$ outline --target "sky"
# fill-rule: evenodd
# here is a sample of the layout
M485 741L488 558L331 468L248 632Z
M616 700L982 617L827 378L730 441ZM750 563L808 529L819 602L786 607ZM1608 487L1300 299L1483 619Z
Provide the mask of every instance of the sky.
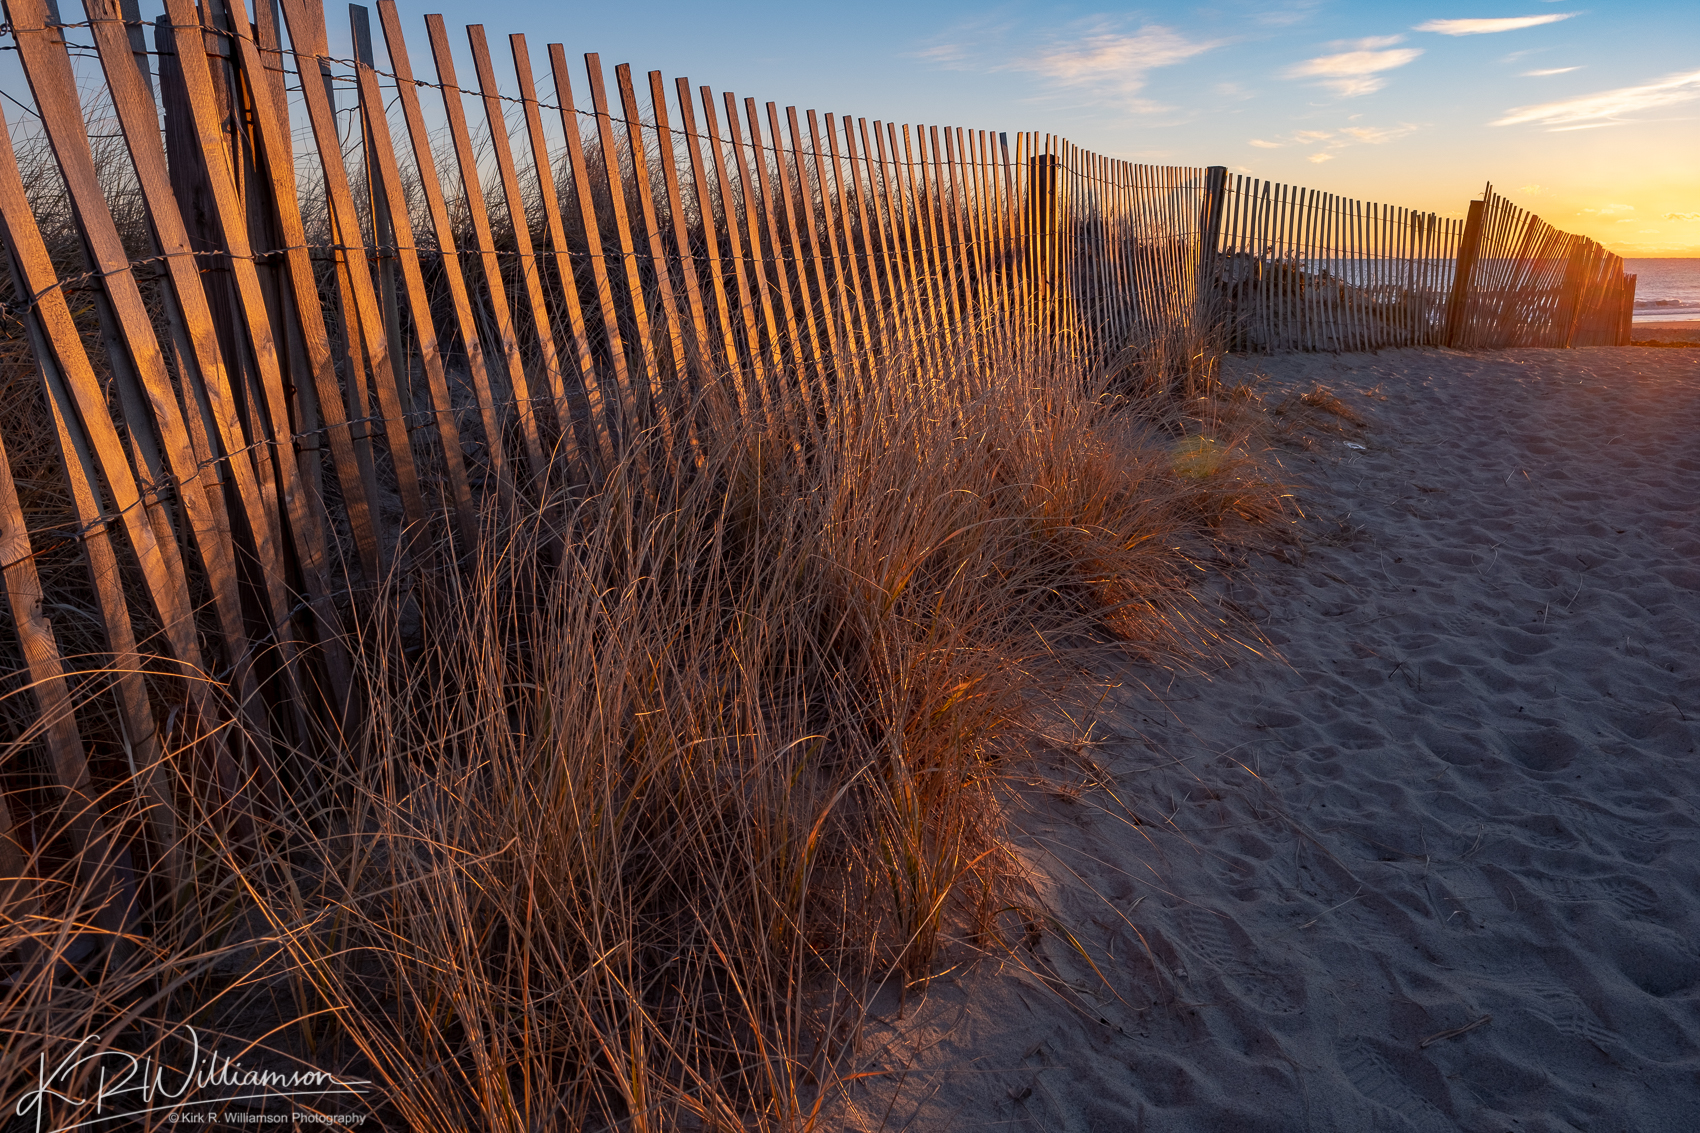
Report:
M1559 0L1224 0L1192 6L861 0L842 5L751 0L611 0L567 5L536 0L399 0L415 72L431 77L424 14L444 15L464 86L475 85L464 25L483 23L503 86L513 89L504 36L523 31L547 98L547 43L561 42L581 84L583 52L598 52L606 71L625 61L640 75L652 69L779 105L890 121L1060 134L1087 150L1149 164L1208 165L1354 198L1461 217L1486 184L1562 229L1589 235L1624 256L1700 256L1700 17L1692 0L1580 4ZM350 56L347 7L333 0L325 5L332 55ZM23 90L12 52L0 56L0 91ZM81 19L80 0L59 0L65 20ZM163 10L163 0L140 0L144 20Z
M1700 256L1700 22L1692 0L1583 5L1554 0L1424 0L1418 3L1311 0L1224 0L1197 6L860 1L849 5L650 1L562 5L522 0L401 0L400 10L417 65L425 56L423 13L440 10L453 33L481 21L499 54L506 32L526 32L535 59L549 42L563 42L571 59L595 50L606 68L620 62L784 105L890 120L1059 133L1086 149L1142 163L1211 165L1357 198L1460 216L1486 184L1562 229L1583 233L1628 256ZM337 4L327 4L334 49L347 38Z

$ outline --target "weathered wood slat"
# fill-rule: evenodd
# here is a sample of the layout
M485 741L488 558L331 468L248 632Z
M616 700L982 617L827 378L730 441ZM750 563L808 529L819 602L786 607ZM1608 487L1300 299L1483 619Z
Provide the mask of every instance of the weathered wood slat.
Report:
M752 354L765 360L765 366L758 369L762 404L770 426L776 426L781 418L780 405L790 401L790 393L771 296L772 286L763 265L763 252L753 176L747 162L739 124L736 96L729 91L722 93L726 116L727 133L743 201L743 231L740 235L748 256L749 290L755 295L761 323L755 323L754 314L746 307L746 320ZM758 333L766 329L765 347L757 349ZM739 261L741 289L744 285L745 260ZM716 130L712 118L709 123L711 136ZM733 228L730 210L727 227Z
M599 58L596 53L587 53L584 57L601 153L603 174L611 209L626 289L627 311L632 320L645 380L640 404L647 408L649 419L659 431L666 457L670 458L673 434L667 403L662 390L648 311L648 304L628 215L625 183Z
M524 35L515 33L509 39L526 125L526 132L544 216L548 244L556 270L555 283L559 301L564 308L574 349L580 389L569 393L571 425L582 453L594 453L606 468L614 455L601 381L587 329L565 229L540 110L530 58ZM590 461L594 476L596 461Z
M636 190L663 319L675 391L663 391L662 409L670 414L676 391L682 391L688 368L684 329L681 323L663 227L659 219L642 131L643 126L629 64L619 64L615 70L626 133L628 157Z
M796 251L799 247L792 207L792 198L778 131L774 103L768 103L774 159L770 166L765 156L760 120L754 98L745 98L744 107L754 155L756 176L761 185L762 212L772 254L762 266L774 278L773 289L778 292L784 323L784 342L789 348L791 373L801 382L807 367L819 370L821 363L819 352L812 342L808 357L804 358L802 337L798 331L797 307L800 303L811 341L815 333L810 314L811 301ZM778 222L781 213L786 217L786 232L782 236ZM795 283L786 270L790 263L796 272Z
M907 236L905 189L898 162L895 125L875 119L873 126L876 159L880 175L881 193L885 207L882 214L882 243L886 245L884 258L889 270L894 269L893 303L899 309L911 366L919 363L929 350L913 255ZM891 146L889 160L886 149L888 140Z
M936 306L931 295L932 279L922 238L922 187L915 181L912 145L906 124L902 129L904 150L899 151L898 132L887 122L887 137L891 145L891 171L896 213L893 229L894 239L900 239L910 291L906 298L915 311L915 321L925 356L938 351L942 344Z
M435 14L426 16L428 38L449 124L461 184L474 234L473 252L481 265L511 397L518 414L521 436L533 475L539 482L547 478L548 466L542 447L534 404L524 366L483 191L476 155L472 144L452 53L442 18Z
M796 107L786 107L786 116L790 145L791 172L796 177L796 198L801 232L806 243L811 284L807 315L811 326L820 325L820 336L826 341L826 356L830 361L830 373L842 374L846 362L839 343L839 316L834 304L821 251L821 237L816 221L814 203L815 192L808 170ZM817 395L822 405L831 404L826 390L827 366L821 368L821 388ZM793 243L799 276L803 274L805 250L802 243ZM776 156L780 146L780 137L775 120L774 137ZM816 341L811 330L811 342Z
M905 124L905 160L915 201L916 218L923 269L932 321L940 337L946 373L953 374L959 357L957 336L959 329L954 318L954 297L949 294L947 274L942 261L943 250L938 224L937 176L929 176L926 127L916 124L913 149Z
M710 176L704 160L692 102L692 89L688 78L678 77L675 82L691 174L693 194L697 203L707 257L707 268L714 300L716 322L720 332L721 364L729 373L742 367L736 342L730 304L725 285L727 273L718 235L718 227L714 216ZM743 383L734 377L732 382L741 411L748 411Z
M230 10L238 34L233 37L236 63L249 84L251 115L260 163L267 173L293 304L292 336L299 336L301 350L312 376L311 382L295 381L307 416L321 421L343 496L343 506L368 582L379 577L380 553L375 524L376 499L360 467L353 430L342 407L342 392L338 383L296 191L295 166L280 70L264 65L259 46L277 43L269 6L262 4L262 24L250 30L245 16Z
M972 300L975 314L973 318L979 341L976 352L983 354L991 348L989 316L991 309L988 272L985 257L988 245L984 224L985 219L984 152L985 133L957 127L956 131L957 151L960 157L962 190L965 207L967 239L967 259L972 275Z
M110 322L104 319L113 366L131 416L146 416L126 424L158 439L187 522L206 568L234 682L244 705L251 705L250 724L264 735L252 670L252 658L241 609L234 550L227 531L220 531L179 403L120 234L108 209L83 125L75 78L61 36L46 27L48 16L43 0L16 0L13 31L23 66L66 184L90 261L102 279ZM94 375L62 361L61 367L73 389L90 434L106 477L129 482L129 491L139 491ZM187 598L177 545L169 533L169 523L159 505L142 496L135 528L147 527L166 575L158 582L187 615ZM21 265L42 280L20 294L34 294L51 280L51 264ZM217 359L209 324L190 330L196 344ZM178 646L194 642L193 628L185 624L178 629ZM127 58L119 79L140 82ZM191 655L178 654L180 659L200 667L198 646ZM265 548L269 522L255 532ZM234 449L245 456L247 445L243 440Z
M395 253L431 402L433 418L448 478L446 503L455 516L463 544L469 548L477 542L478 524L465 464L459 428L448 387L448 381L404 192L401 174L374 68L357 62L356 81L362 107L366 110L372 152L370 160L375 194L381 198L391 219L390 228L395 240Z
M705 132L714 161L714 173L722 210L722 221L726 235L727 257L732 264L738 299L737 308L745 333L746 357L764 413L772 414L771 400L766 393L768 367L759 341L744 258L744 242L740 234L737 216L737 206L733 196L711 88L705 85L699 88ZM750 413L750 393L741 381L737 384L741 413ZM712 223L711 214L705 209L705 224Z
M235 472L250 529L266 537L259 555L273 626L285 662L286 694L294 704L304 681L294 664L295 636L292 632L294 597L287 588L280 528L287 517L309 602L316 619L332 697L339 701L351 680L352 666L341 640L340 622L331 598L321 517L308 498L298 464L280 355L249 235L248 217L225 156L222 126L204 53L181 52L178 63L201 151L216 224L228 253L242 325L257 373L270 432L268 447L259 450L267 481L274 467L284 511L267 515L264 507L278 502L255 490L234 400L218 361L210 311L192 274L183 279L173 265L176 293L193 337L204 345L197 350L204 393L215 404L220 433ZM188 240L169 197L162 152L140 140L152 140L149 120L124 124L139 171L148 166L144 182L156 228L186 250ZM188 0L168 0L168 14L175 23L192 18ZM114 95L129 78L118 56L109 70L120 77ZM123 43L102 45L117 57ZM175 262L189 268L185 256Z
M501 99L482 25L472 24L466 28L498 174L516 248L521 288L532 319L532 328L563 443L573 438L571 409L567 399L566 384L543 291L539 258L533 248L529 222L519 184ZM539 467L539 474L547 480L550 470L547 461ZM463 166L463 175L477 179L475 166L471 173ZM486 260L487 268L500 263L493 257Z
M688 217L685 209L667 110L666 95L662 72L648 72L653 120L657 131L658 149L667 195L667 211L671 222L691 319L690 350L706 360L712 352L696 259L690 241Z
M488 367L473 312L441 182L423 116L417 88L394 0L377 0L380 21L411 146L419 171L421 188L444 270L443 274L462 343L484 434L485 449L499 494L505 501L511 499L513 486L500 417L494 401Z
M1013 269L1016 262L1016 237L1014 221L1013 171L1006 133L999 133L991 164L992 205L997 252L994 257L1000 317L1003 323L1000 340L1009 350L1017 349L1019 344L1018 310L1019 296Z
M63 660L49 620L42 613L44 596L4 443L0 441L0 577L27 668L54 779L78 856L78 878L105 898L93 919L106 934L124 933L137 911L134 873L127 850L119 845L102 821L75 716ZM9 913L29 915L37 905L36 898L18 893L16 886L29 886L26 860L14 831L9 805L0 797L0 890ZM0 162L15 168L15 159L8 136L0 153ZM34 941L20 950L28 966L42 950Z
M834 352L836 375L834 381L844 381L855 351L848 289L845 284L846 266L839 255L838 211L834 206L834 190L826 163L827 159L816 112L811 109L806 114L809 125L809 142L820 199L821 221L827 254L822 258L816 246L817 263L829 265L832 288L829 299L823 285L822 302L829 306L829 342ZM805 217L809 217L811 200L806 181L802 178ZM796 116L793 108L787 108L788 122L793 133L794 153L796 136ZM830 404L830 395L824 387L820 392L823 405ZM811 244L815 244L815 230L811 228Z
M820 300L802 260L802 236L797 224L797 194L806 194L809 185L802 184L792 193L792 172L785 161L784 135L779 129L779 103L767 102L767 134L774 140L774 176L779 182L780 213L784 214L789 253L779 260L780 267L789 262L795 282L787 282L787 290L796 289L797 296L801 296L802 328L808 337L808 365L816 380L824 391L829 362L822 348L818 322ZM791 332L792 346L799 357L802 353L802 338L793 327ZM802 377L802 366L798 366L796 376ZM755 121L751 120L751 134L755 133ZM792 151L792 166L796 161L796 151ZM775 247L779 247L779 238L775 237Z
M902 275L902 264L897 254L893 225L892 187L884 150L884 136L876 119L872 127L873 144L870 144L868 119L858 118L858 127L864 160L868 167L869 208L873 216L878 239L874 246L870 276L883 293L881 304L881 324L892 333L899 334L903 350L911 355L916 346L912 304L906 301L909 293Z
M397 345L387 340L381 309L365 259L364 242L343 160L340 139L327 92L321 84L305 80L302 91L325 176L329 217L339 240L351 290L351 302L370 366L405 518L409 524L425 524L427 515L411 445L408 409L404 401L405 377L396 354ZM325 26L315 0L280 0L299 72L307 76L328 60Z
M859 243L852 251L852 266L857 282L858 303L863 302L865 279L867 307L863 314L864 332L871 360L875 342L885 339L889 323L885 316L886 302L879 266L883 254L874 237L874 229L869 220L868 197L874 193L873 171L866 148L858 152L855 124L847 115L842 121L848 180L855 203L854 220ZM861 127L865 143L866 119L861 119ZM828 128L830 132L832 117L828 115ZM866 174L861 168L867 166Z
M157 863L173 886L186 880L181 828L155 720L155 713L144 683L145 662L137 643L123 587L118 558L108 533L108 521L100 506L97 465L74 423L75 405L50 359L32 315L29 332L43 376L67 482L81 533L81 542L105 632L127 758L137 791L148 803L147 822L155 834ZM12 522L22 532L22 517L0 518L0 527ZM0 444L0 470L11 475ZM4 510L4 486L0 486L0 511Z
M366 179L362 202L367 208L372 228L372 265L386 340L395 352L398 381L405 392L411 361L400 323L400 308L393 249L397 244L389 201L379 189L374 118L370 100L358 96L358 78L356 74L357 106ZM353 43L354 64L357 72L361 66L372 67L375 60L371 42L369 12L363 4L350 4L348 9ZM383 103L378 102L378 116L383 117Z
M235 806L239 835L250 833L248 796L225 736L218 735L222 723L204 676L207 672L196 635L186 575L174 541L160 539L148 515L122 443L108 413L104 395L84 348L28 203L4 121L0 118L0 201L0 235L8 254L18 296L34 296L31 324L35 327L35 350L44 380L55 374L61 377L84 441L95 460L140 567L145 586L181 676L181 687L196 717L197 739L206 736L223 800ZM19 577L14 617L17 621L37 684L51 700L41 703L49 744L62 783L75 786L86 772L75 769L82 755L54 647L39 614L39 582L33 591L27 586L34 567ZM76 452L63 454L67 462L78 459Z
M858 359L851 369L858 389L865 391L864 376L871 378L879 348L877 327L870 321L868 304L863 282L863 256L858 249L858 234L865 236L865 214L860 219L851 209L852 196L860 204L861 188L853 160L841 165L834 115L828 113L825 117L825 130L832 177L835 183L842 248L840 271L848 273L854 298L856 339L851 344L850 353ZM855 152L847 118L844 122L847 157Z
M611 442L641 427L639 415L619 314L608 270L591 180L584 154L582 140L564 49L559 43L547 45L573 182L573 192L588 250L588 257L616 392L620 420L616 425L609 420L617 402L603 398L604 419ZM603 454L611 469L615 454L610 450Z

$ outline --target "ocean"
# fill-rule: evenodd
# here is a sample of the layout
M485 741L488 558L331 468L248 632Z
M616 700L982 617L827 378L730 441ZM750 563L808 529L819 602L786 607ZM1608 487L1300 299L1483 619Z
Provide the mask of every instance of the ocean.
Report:
M1638 276L1633 321L1638 324L1700 319L1700 258L1625 259L1625 272Z

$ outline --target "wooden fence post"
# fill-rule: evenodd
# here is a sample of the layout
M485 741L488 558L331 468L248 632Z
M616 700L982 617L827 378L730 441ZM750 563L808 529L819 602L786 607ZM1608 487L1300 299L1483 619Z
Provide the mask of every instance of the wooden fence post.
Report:
M1623 278L1621 303L1618 315L1618 324L1615 345L1628 346L1632 341L1632 332L1634 303L1637 284L1637 274L1625 274Z
M1582 315L1582 296L1591 258L1591 246L1577 240L1568 258L1565 275L1553 320L1559 341L1557 345L1568 348L1574 346Z
M359 102L362 137L362 153L366 176L366 196L372 219L374 251L378 267L378 297L385 329L396 364L397 378L403 389L403 404L408 404L407 392L411 352L402 342L395 268L398 251L393 220L383 185L383 175L373 151L374 133L370 118L373 113L383 114L382 104L370 108L362 98ZM375 65L368 10L365 6L350 3L349 10L355 60L369 68Z
M1036 311L1049 312L1054 301L1055 269L1053 262L1059 181L1057 160L1055 154L1030 154L1027 160L1028 178L1026 206L1026 272L1036 304ZM1047 331L1052 330L1050 318L1045 317L1042 324Z
M1207 167L1203 198L1200 209L1198 247L1193 315L1195 325L1207 319L1213 304L1211 298L1215 274L1215 267L1223 218L1228 169L1224 166Z
M1480 248L1486 200L1470 201L1464 232L1459 245L1443 343L1447 347L1457 348L1462 342L1466 332L1469 296Z

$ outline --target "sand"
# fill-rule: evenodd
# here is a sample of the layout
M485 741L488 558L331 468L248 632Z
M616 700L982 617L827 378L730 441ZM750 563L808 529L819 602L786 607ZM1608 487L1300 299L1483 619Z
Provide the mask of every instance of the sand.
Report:
M1632 324L1631 339L1632 343L1683 343L1700 344L1700 320L1674 320L1665 322L1636 323Z
M1370 423L1280 457L1301 487L1307 544L1291 563L1260 555L1226 593L1276 648L1205 676L1169 677L1131 666L1072 744L1044 752L1017 840L1044 911L1003 959L956 947L957 966L899 999L888 993L862 1036L848 1108L833 1112L829 1127L986 1130L1692 1130L1700 1127L1700 351L1596 348L1463 354L1438 350L1234 360L1230 381L1264 371L1269 392L1329 386Z

